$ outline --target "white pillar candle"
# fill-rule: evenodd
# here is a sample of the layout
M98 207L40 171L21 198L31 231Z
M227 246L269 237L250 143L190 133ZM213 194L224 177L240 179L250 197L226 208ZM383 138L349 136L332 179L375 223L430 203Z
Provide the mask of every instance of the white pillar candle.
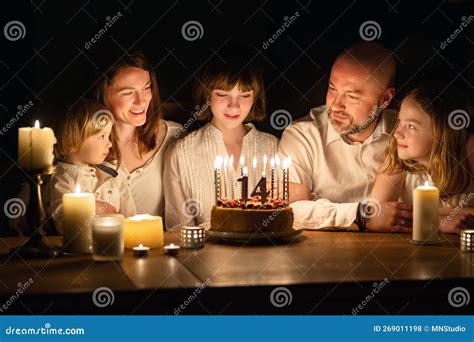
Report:
M76 185L76 193L63 194L63 214L62 226L64 234L64 238L63 243L64 247L63 251L66 253L80 254L87 253L91 253L92 238L91 230L92 220L95 215L95 196L91 193L80 193L80 185Z
M52 129L47 127L40 128L38 119L34 128L26 127L19 128L18 135L18 159L21 167L26 170L42 170L48 167L52 166L54 157L53 152L53 146L57 141Z
M92 224L92 243L93 259L97 261L106 261L121 260L123 256L124 248L123 228L124 216L117 214L103 215L94 217Z
M438 228L439 224L439 189L434 186L430 186L427 181L423 186L419 186L413 190L413 223L412 240L415 242L435 242L439 241L439 232Z

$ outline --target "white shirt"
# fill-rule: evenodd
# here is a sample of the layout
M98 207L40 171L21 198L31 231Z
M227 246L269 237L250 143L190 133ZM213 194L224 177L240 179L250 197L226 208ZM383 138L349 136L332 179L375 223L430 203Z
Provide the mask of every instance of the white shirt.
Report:
M127 181L136 205L137 213L142 214L147 214L160 216L164 215L163 173L164 169L164 155L169 144L175 141L181 130L182 126L176 122L161 120L166 125L167 131L165 137L160 147L150 159L144 165L130 173L122 163L119 171Z
M196 225L209 222L212 207L215 203L214 162L217 155L224 156L228 154L225 146L222 132L209 122L202 128L189 134L169 149L166 158L164 177L165 189L165 201L166 207L165 222L168 229L176 229L184 225ZM249 170L249 197L251 192L253 176L251 163L254 156L258 159L259 168L256 174L261 175L262 157L267 154L268 159L267 170L270 159L277 151L278 140L275 136L258 131L252 123L244 125L248 131L243 140L241 155L245 156L245 164ZM240 168L234 171L234 180L233 184L235 197L240 198L241 190L240 183L236 181L240 176ZM229 178L229 188L227 198L230 198L230 175Z
M304 184L311 190L313 201L298 201L291 204L295 214L295 224L307 228L348 227L355 221L358 203L366 199L370 193L379 170L386 156L385 150L389 142L390 134L396 124L397 114L394 110L385 110L372 135L362 143L345 141L330 123L325 106L311 109L310 114L294 123L284 131L278 150L281 157L292 156L289 176L290 182Z
M51 213L60 228L63 215L63 203L62 198L64 194L75 192L76 185L80 185L81 191L95 194L96 199L110 204L116 208L118 212L126 216L131 216L136 214L135 204L130 191L123 176L119 174L115 177L92 166L75 165L61 162L59 162L51 179ZM106 166L114 168L111 164Z

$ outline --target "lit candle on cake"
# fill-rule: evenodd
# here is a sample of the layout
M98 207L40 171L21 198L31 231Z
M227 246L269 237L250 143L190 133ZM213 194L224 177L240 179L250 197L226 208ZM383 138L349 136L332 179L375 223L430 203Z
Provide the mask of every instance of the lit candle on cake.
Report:
M439 189L431 185L426 181L424 185L416 187L413 191L413 225L412 238L413 242L417 242L421 243L426 242L439 242L439 232L438 228L439 224Z
M261 195L261 201L262 205L266 203L267 198L266 181L266 173L264 169L262 172L262 176L260 185Z
M216 205L221 196L221 182L220 171L222 163L222 157L218 155L215 160L214 165L214 179L215 187Z
M230 182L229 180L230 185L231 199L235 199L234 190L234 165L233 167L234 159L232 154L231 157L229 159L229 165L228 163L229 169L229 174Z
M154 216L147 214L141 214L124 219L124 242L125 248L130 249L140 244L142 244L152 249L163 247L163 226L162 217L158 216Z
M274 179L275 167L274 169L275 163L275 159L273 156L270 161L271 175L271 197L273 200L274 196Z
M239 162L240 168L241 178L243 175L243 170L245 163L244 165L245 161L245 157L242 155L241 154Z
M257 183L257 159L258 158L254 157L252 163L252 169L253 183L253 187L256 187Z
M63 249L64 253L82 254L92 253L92 221L95 214L95 196L91 193L81 193L80 189L80 185L77 185L74 193L63 194L63 214L62 227L64 235L63 244Z
M285 205L289 203L289 167L291 163L291 157L288 157L284 159L283 164L283 201Z
M276 176L276 198L279 199L280 195L280 159L278 155L275 155Z
M19 128L18 133L18 159L21 167L26 170L43 170L53 165L53 145L57 142L53 130L48 127L40 128L40 124L38 120L36 120L34 128L26 127Z
M238 180L241 181L242 189L242 195L241 193L242 199L245 203L246 202L248 197L248 171L247 167L244 166L242 169L242 178Z
M228 156L227 155L224 157L223 166L224 173L223 178L223 198L226 199L228 198L228 192L227 175L228 160Z

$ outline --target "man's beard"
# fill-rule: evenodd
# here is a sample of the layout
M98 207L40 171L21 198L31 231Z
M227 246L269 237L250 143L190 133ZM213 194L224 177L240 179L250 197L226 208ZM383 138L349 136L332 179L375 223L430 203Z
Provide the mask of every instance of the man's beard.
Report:
M331 108L328 109L328 113L330 121L333 126L338 133L342 135L358 135L366 129L375 121L379 118L381 113L385 110L386 106L380 106L374 105L374 109L369 115L366 120L361 123L354 123L352 117L346 113L340 113L347 117L350 121L347 127L341 127L342 123L332 118L331 114L333 112Z

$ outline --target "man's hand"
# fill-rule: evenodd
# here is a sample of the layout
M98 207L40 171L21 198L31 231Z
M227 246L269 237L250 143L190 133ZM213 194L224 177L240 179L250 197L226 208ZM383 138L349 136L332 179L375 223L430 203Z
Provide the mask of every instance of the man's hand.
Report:
M367 210L366 216L371 217L366 220L366 229L373 232L389 232L412 233L412 222L413 216L412 211L412 207L402 202L382 202L379 207L371 203L368 204L369 208Z
M462 229L468 229L474 227L474 215L466 213L459 213L451 217L446 217L441 219L441 223L439 227L439 230L444 233L460 233Z

